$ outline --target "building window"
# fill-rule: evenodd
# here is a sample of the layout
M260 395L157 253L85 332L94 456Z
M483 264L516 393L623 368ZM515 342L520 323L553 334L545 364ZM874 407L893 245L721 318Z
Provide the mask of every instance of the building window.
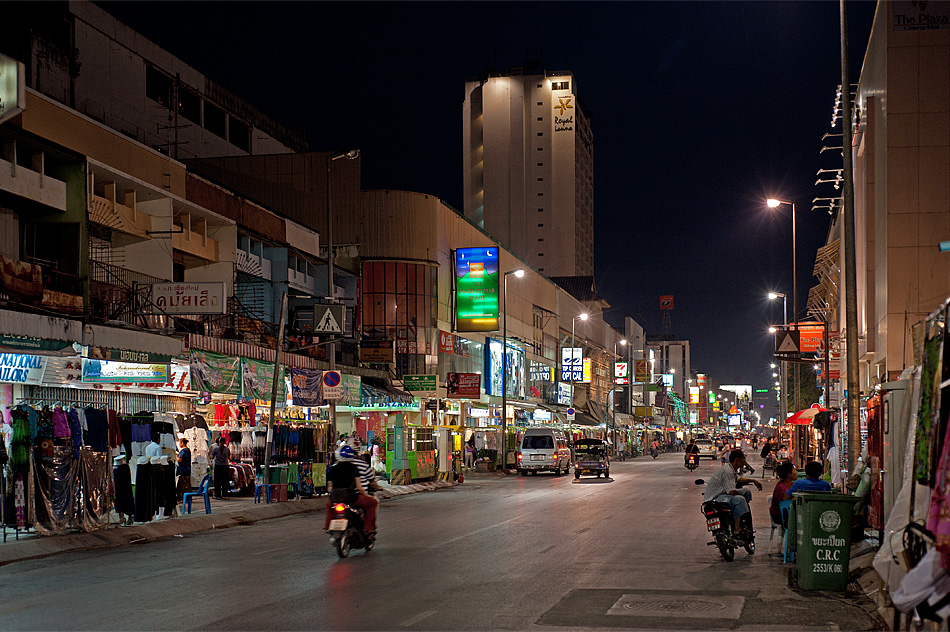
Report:
M542 162L540 162L538 163L537 164L538 167L543 167L544 165L544 163Z
M544 255L544 253L538 253L539 258L540 257L543 257Z
M542 267L537 269L539 270L537 271L539 271L543 272L544 270L544 268Z
M538 131L537 136L542 137L544 135L543 132L539 132Z
M537 117L537 121L539 121L539 122L544 120L543 117Z
M542 238L538 238L538 242L542 242L545 240Z
M151 66L146 66L146 96L151 99L159 103L167 108L171 109L173 88L173 83L172 79Z
M544 224L543 223L539 223L538 226L539 228L543 228Z
M544 180L544 178L542 177L540 177L538 178L537 179L538 182L543 182Z
M543 212L544 209L542 208L538 208L538 212Z
M543 148L542 147L538 147L537 150L538 151L543 151Z
M178 93L178 113L186 119L200 126L201 122L201 98L196 94L188 90L180 89Z
M543 104L543 102L537 102L538 107L539 106L542 106Z
M250 130L247 124L233 117L229 117L229 141L238 148L250 153Z
M539 192L538 195L539 196L543 196L543 192Z
M205 102L204 111L204 126L206 130L222 138L226 138L226 116L225 111L210 103Z
M552 90L570 90L570 85L569 81L562 81L560 82L552 82Z

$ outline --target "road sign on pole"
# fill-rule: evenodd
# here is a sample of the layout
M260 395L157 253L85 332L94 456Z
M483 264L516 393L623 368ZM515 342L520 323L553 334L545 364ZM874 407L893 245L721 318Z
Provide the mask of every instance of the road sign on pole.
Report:
M570 422L575 420L575 409L573 408L568 408L567 411L567 418Z
M332 304L318 304L314 306L314 312L313 325L314 331L321 333L344 333L344 328L345 306Z
M341 399L344 393L341 374L337 371L324 371L322 378L322 395L324 399L332 400Z

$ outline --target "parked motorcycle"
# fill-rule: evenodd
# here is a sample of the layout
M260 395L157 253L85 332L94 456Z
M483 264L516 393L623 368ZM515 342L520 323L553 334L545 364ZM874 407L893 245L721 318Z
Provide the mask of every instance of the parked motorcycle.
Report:
M687 469L692 472L699 466L699 455L696 453L689 453L687 456L686 465Z
M375 544L375 535L366 533L363 528L363 510L353 505L341 501L331 502L330 508L331 516L329 531L331 542L339 557L347 558L351 550L358 549L372 550Z
M754 531L749 530L741 534L737 533L734 516L731 508L728 504L712 500L701 503L701 510L706 519L707 529L715 539L706 546L717 546L723 559L728 562L733 561L736 548L743 547L750 556L755 553L755 544ZM705 485L704 479L698 479L694 482L698 485ZM751 514L749 514L749 523L751 526Z

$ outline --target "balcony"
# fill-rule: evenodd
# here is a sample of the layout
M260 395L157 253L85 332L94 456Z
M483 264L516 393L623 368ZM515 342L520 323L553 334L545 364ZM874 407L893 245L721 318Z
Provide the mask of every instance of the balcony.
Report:
M92 195L89 210L89 217L90 221L122 233L143 239L148 239L148 233L152 228L151 216L145 213L136 212L133 192L126 196L126 202L132 205L119 203L114 200L115 190L113 185L107 188L107 197ZM108 197L111 193L112 199Z
M83 279L78 276L60 272L49 262L26 262L0 257L0 299L28 307L35 307L66 314L82 314L84 309L83 300Z
M135 285L140 284L161 283L169 280L143 274L100 261L90 260L89 264L90 282L90 316L109 321L117 320L151 329L164 329L170 325L169 317L160 315L154 316L137 315L135 296Z
M207 222L200 218L192 218L188 213L182 213L175 218L174 222L175 228L182 231L173 233L172 238L172 244L174 249L178 250L204 260L214 262L218 261L218 242L207 236Z
M3 152L6 159L0 158L0 191L8 192L21 197L60 211L66 211L66 183L44 174L45 166L45 156L43 152L37 152L31 155L31 163L32 169L17 163L17 142L9 142L3 148Z

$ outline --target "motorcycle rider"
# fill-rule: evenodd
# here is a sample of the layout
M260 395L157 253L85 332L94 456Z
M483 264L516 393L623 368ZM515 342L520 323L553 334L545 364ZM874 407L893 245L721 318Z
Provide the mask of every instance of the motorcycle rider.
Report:
M695 443L695 439L691 437L687 446L686 446L684 458L684 464L688 466L689 462L690 454L699 454L699 447ZM698 462L698 455L697 458L697 464Z
M738 488L739 484L753 483L761 491L763 486L753 478L744 478L739 476L739 471L747 464L745 455L740 449L730 451L729 462L713 475L707 484L704 496L704 501L714 500L728 504L731 508L737 527L737 534L741 535L743 531L752 532L752 523L749 505L751 498L751 490Z
M329 531L331 516L331 501L336 502L342 501L364 509L364 529L370 537L374 537L376 532L376 517L379 501L366 491L375 485L375 472L363 459L357 459L354 449L345 443L336 451L337 461L328 471L327 476L328 497L325 514L325 531Z

